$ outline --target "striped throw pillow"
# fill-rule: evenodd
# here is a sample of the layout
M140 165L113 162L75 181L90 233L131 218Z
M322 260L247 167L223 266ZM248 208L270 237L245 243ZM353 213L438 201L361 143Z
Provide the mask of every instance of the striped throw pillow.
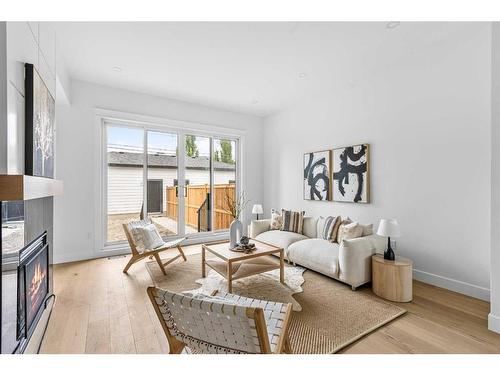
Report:
M304 211L300 212L296 212L282 209L282 215L283 221L281 229L283 231L287 231L302 234L303 222L303 218L305 213Z
M334 236L333 236L341 221L340 216L330 216L326 217L320 217L317 223L317 237L326 240L332 240Z

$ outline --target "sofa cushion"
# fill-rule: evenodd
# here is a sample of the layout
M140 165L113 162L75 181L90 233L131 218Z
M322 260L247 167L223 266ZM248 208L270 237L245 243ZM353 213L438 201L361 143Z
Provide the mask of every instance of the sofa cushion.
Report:
M302 234L310 238L315 238L317 234L316 230L318 219L313 217L304 217L303 220L303 230Z
M260 220L252 220L248 228L248 234L250 238L254 238L258 235L266 231L270 230L270 220L268 219L262 219Z
M295 242L288 247L287 256L290 261L300 265L331 277L338 277L338 268L339 245L326 240L314 238L315 239L306 239L301 241Z
M263 242L283 248L286 254L289 246L294 242L306 239L308 238L304 235L293 232L282 231L278 230L270 230L272 231L267 231L258 235L255 239L259 241Z

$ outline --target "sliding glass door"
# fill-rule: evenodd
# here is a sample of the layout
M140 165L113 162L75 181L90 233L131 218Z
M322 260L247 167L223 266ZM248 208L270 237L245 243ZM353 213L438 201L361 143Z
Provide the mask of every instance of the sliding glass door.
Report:
M148 217L155 225L160 233L163 237L174 236L179 233L178 222L178 196L177 192L178 180L178 158L177 154L178 144L178 137L176 133L171 133L155 131L147 131L147 186L146 195L144 199L147 203L147 209Z
M236 197L236 182L237 178L236 163L236 141L228 139L213 138L213 145L212 161L213 165L214 197L213 230L223 230L228 229L233 218L228 212L229 208L228 204L228 200L234 200Z
M143 176L144 154L144 133L143 129L131 127L108 125L106 129L106 135L107 143L106 147L107 165L107 198L106 235L105 243L112 243L126 240L122 224L139 219L143 216L143 205L144 191Z
M231 215L228 211L228 201L237 197L237 170L238 140L219 137L215 135L186 132L181 129L173 129L165 130L143 126L114 123L105 123L106 146L106 182L104 188L105 198L105 244L110 245L126 240L122 225L130 221L149 218L164 238L188 235L195 236L207 232L227 230L232 219Z
M208 232L212 230L211 205L211 162L210 158L211 152L211 138L189 134L184 135L185 155L185 181L183 190L185 203L185 218L184 227L185 233Z

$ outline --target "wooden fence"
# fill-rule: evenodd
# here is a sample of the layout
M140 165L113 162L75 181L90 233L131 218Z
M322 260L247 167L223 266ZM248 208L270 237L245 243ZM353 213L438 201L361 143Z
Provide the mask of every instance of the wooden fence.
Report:
M212 230L227 229L234 218L226 211L227 207L227 195L231 196L234 200L235 194L235 184L218 184L214 186L214 197L213 201L215 214L213 219ZM198 221L198 209L204 202L210 190L209 184L205 185L189 185L186 187L185 208L185 216L186 224L197 229ZM178 204L176 196L176 187L166 187L166 216L177 221L178 213ZM180 189L178 194L184 194Z

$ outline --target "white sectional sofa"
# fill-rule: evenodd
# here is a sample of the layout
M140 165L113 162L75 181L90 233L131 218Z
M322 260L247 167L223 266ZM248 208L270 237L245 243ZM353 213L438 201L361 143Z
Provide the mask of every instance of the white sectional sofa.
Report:
M371 256L375 253L382 253L386 245L386 239L382 237L369 233L362 237L353 239L343 240L341 244L331 242L327 240L316 238L316 225L318 219L311 217L304 217L303 228L303 234L278 230L271 230L269 219L252 221L248 231L249 237L267 243L283 248L287 260L343 282L350 285L353 290L371 280Z

